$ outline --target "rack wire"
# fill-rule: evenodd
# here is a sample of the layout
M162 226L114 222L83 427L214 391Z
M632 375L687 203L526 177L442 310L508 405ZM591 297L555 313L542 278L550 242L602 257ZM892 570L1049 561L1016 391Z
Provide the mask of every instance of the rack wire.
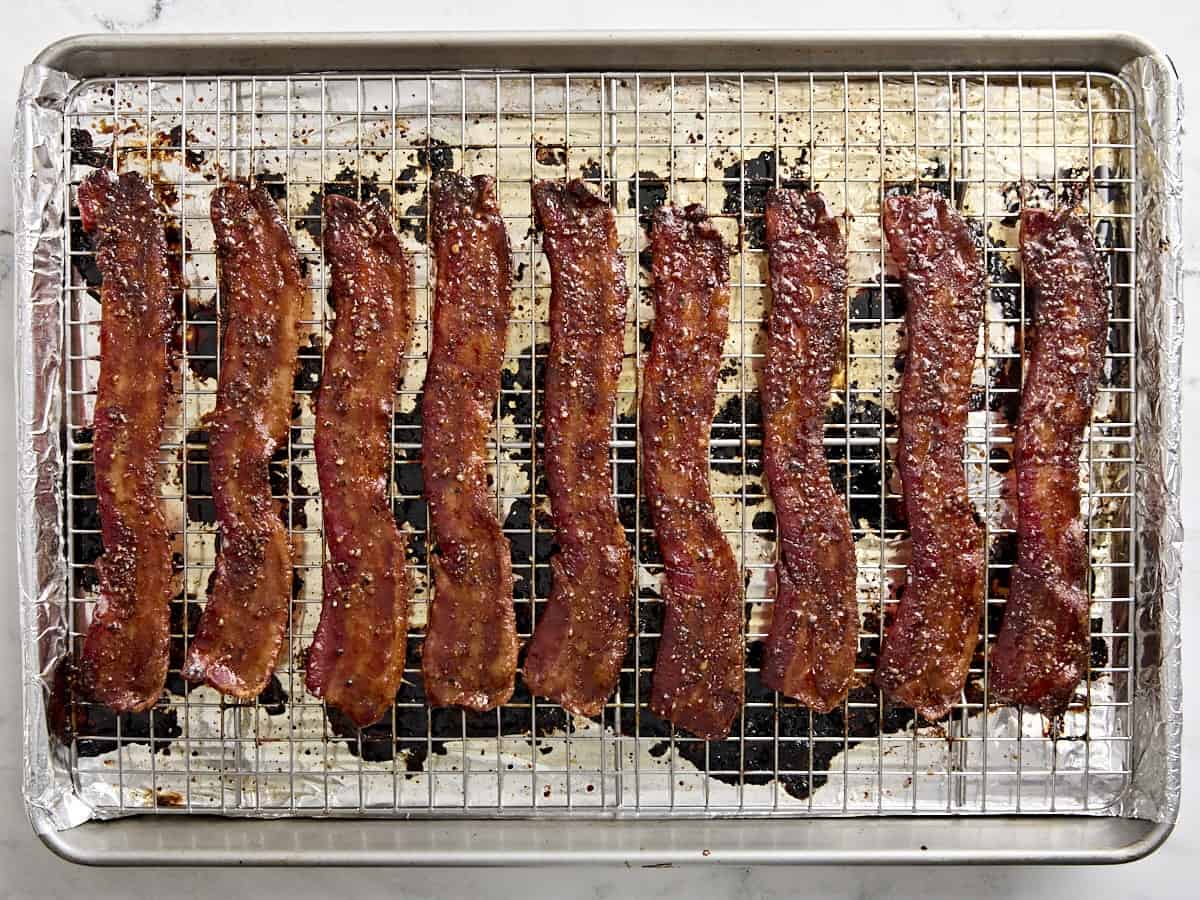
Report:
M95 164L148 172L168 209L182 276L180 359L161 457L163 501L177 538L179 578L168 693L149 714L117 716L71 693L69 751L79 793L101 816L153 811L259 815L786 815L1101 811L1118 797L1131 772L1135 546L1134 112L1131 94L1118 78L1095 72L711 72L547 73L506 71L257 78L106 78L81 83L66 111L68 263L64 270L66 510L71 635L78 645L97 595L94 562L100 551L89 429L98 370L98 276L74 205L75 187ZM548 594L553 537L539 465L540 364L548 341L549 272L531 223L531 180L583 176L614 204L631 290L620 393L612 434L613 492L638 560L634 629L618 690L597 721L571 716L523 688L501 710L479 715L426 708L420 689L419 652L429 595L428 512L421 495L419 404L431 308L425 191L430 173L448 167L495 177L514 252L514 309L492 450L497 513L513 546L519 631L527 638ZM304 653L318 618L324 553L312 440L314 394L331 320L319 239L324 191L383 200L416 264L417 327L396 402L394 503L398 521L411 531L416 584L405 684L386 720L360 732L303 690ZM885 704L870 681L890 606L904 582L907 547L894 462L896 393L903 356L903 295L887 260L878 217L884 195L916 186L942 190L978 225L989 276L964 463L989 550L987 622L963 697L946 722L928 724ZM733 249L731 314L712 436L712 478L719 516L746 575L747 702L728 741L704 742L675 731L645 708L661 619L660 561L643 503L637 461L637 379L653 323L645 224L653 205L704 202ZM295 394L296 416L272 479L296 547L298 594L276 680L255 703L230 704L206 687L187 688L177 670L204 601L216 551L203 416L213 406L219 364L219 295L208 210L211 190L225 176L255 177L278 197L311 280L311 305ZM764 688L758 678L759 645L769 622L776 533L761 466L762 427L757 398L769 301L761 220L765 190L778 184L817 188L848 217L850 282L844 367L829 402L825 439L833 478L850 508L859 566L860 644L856 685L841 710L820 716ZM1092 665L1078 700L1057 729L1036 714L995 706L987 691L987 651L998 629L1015 549L1011 451L1029 311L1019 275L1016 222L1021 207L1079 201L1109 266L1112 305L1105 373L1080 472L1091 557Z

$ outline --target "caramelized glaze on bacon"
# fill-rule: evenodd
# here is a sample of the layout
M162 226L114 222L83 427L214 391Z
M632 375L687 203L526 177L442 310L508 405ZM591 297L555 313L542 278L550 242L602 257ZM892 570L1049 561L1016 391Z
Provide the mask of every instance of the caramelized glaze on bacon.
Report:
M97 564L100 597L84 641L80 663L81 684L87 695L117 711L142 711L154 705L164 688L169 656L169 607L172 573L172 541L162 512L158 484L159 449L170 386L170 339L174 323L164 222L148 184L138 173L116 174L104 169L94 172L77 190L83 228L92 235L101 281L100 373L95 406L93 456L104 552Z
M212 491L221 540L210 595L185 661L184 676L193 681L204 681L222 693L240 699L254 698L264 689L274 669L286 634L292 591L291 545L278 502L271 495L268 462L286 436L292 414L292 393L305 288L296 253L279 209L265 188L231 180L213 192L211 207L221 287L222 345L216 407L207 420Z
M336 311L332 340L326 352L316 411L315 447L328 555L324 568L322 615L307 657L306 687L361 727L378 720L392 705L403 676L412 578L406 564L406 535L396 526L389 490L392 461L391 440L395 392L401 379L414 316L411 261L398 241L385 209L376 201L360 204L341 195L325 196L323 241Z
M633 582L633 559L612 498L609 439L622 357L627 291L612 208L578 180L566 184L542 181L532 189L552 277L550 308L551 344L546 366L544 418L547 481L558 552L551 560L553 582L549 601L541 615L523 667L531 692L551 698L569 711L585 715L598 715L617 682L628 639L630 598Z
M700 737L713 740L727 735L743 701L743 612L741 576L733 554L718 524L709 483L709 444L721 352L728 329L728 252L703 208L695 204L682 210L667 206L656 210L652 233L655 315L652 345L643 376L640 421L645 489L665 567L662 592L666 610L652 684L650 710Z
M991 657L990 676L992 694L997 700L1036 707L1049 717L1062 715L1087 671L1090 644L1087 543L1080 515L1079 466L1082 443L1103 369L1108 302L1104 269L1087 225L1069 209L1058 211L1026 210L1022 216L1021 249L1024 278L1035 294L1033 337L1016 434L1015 460L1018 485L1018 556L1001 629Z
M430 558L435 582L421 665L430 705L457 705L481 712L506 703L514 689L518 647L512 598L513 582L509 543L496 519L496 493L488 484L487 445L500 390L500 377L510 313L511 261L507 231L496 202L494 180L481 176L470 180L456 173L440 172L431 188L431 223L436 265L436 290L432 342L424 389L422 467L436 551Z
M763 383L764 463L779 525L779 559L775 568L778 590L762 668L763 684L824 713L836 708L846 695L854 669L857 642L856 563L849 516L840 496L833 490L824 445L825 409L844 339L847 246L836 221L828 215L822 195L779 189L768 192L765 216L772 296Z
M983 602L984 555L982 530L975 520L968 496L963 459L969 397L984 300L984 277L980 255L968 225L940 194L926 191L913 196L888 197L884 211L884 227L890 250L904 284L907 300L906 322L908 349L899 398L900 418L899 464L912 543L907 585L883 644L875 682L894 700L910 706L931 721L945 716L960 696L977 642Z

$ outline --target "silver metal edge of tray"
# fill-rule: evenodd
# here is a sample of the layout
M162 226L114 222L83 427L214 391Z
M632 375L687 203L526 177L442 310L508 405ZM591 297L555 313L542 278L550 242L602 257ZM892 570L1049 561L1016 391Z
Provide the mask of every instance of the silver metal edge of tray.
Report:
M1119 32L1010 31L808 32L765 30L701 31L601 30L580 32L458 32L189 34L173 35L82 35L65 38L43 49L34 62L66 71L76 77L137 75L249 74L424 69L473 69L512 68L550 70L645 68L678 70L732 68L870 69L1040 67L1099 69L1117 74L1122 66L1137 57L1150 56L1166 61L1154 47L1135 35Z
M41 811L30 809L32 827L49 850L70 862L92 865L229 865L252 866L327 865L515 865L620 863L648 866L703 862L721 864L1093 864L1133 862L1157 850L1172 832L1175 821L1083 816L961 817L911 816L803 819L552 821L525 819L483 823L475 820L275 819L140 816L58 831ZM444 32L313 34L79 35L46 46L34 61L80 78L119 75L251 74L421 69L512 68L564 71L586 69L869 69L1043 67L1093 69L1117 74L1131 61L1146 56L1165 72L1173 72L1171 61L1139 36L1118 32L1011 31L805 32L773 31L679 32L606 30L585 32Z

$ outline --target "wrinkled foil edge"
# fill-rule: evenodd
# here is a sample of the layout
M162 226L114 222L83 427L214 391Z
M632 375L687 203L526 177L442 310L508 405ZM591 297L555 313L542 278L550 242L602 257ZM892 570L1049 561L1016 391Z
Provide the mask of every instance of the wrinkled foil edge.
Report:
M14 136L15 280L14 328L18 466L17 515L17 557L22 666L24 765L23 794L28 814L38 833L71 827L90 819L93 812L75 793L67 749L50 735L51 693L58 667L69 653L67 619L67 575L62 533L63 463L61 450L64 220L63 199L64 108L75 81L62 72L37 65L26 67L18 98Z
M15 373L18 447L17 548L23 684L24 800L35 829L41 833L70 828L101 816L77 795L67 748L51 734L51 693L59 667L68 658L67 583L63 528L62 386L64 223L64 111L77 81L62 72L36 65L26 68L18 99L14 139L15 259ZM1182 522L1179 499L1181 467L1182 253L1182 95L1171 65L1157 54L1135 60L1122 73L1137 106L1137 168L1139 223L1137 238L1137 515L1139 523L1134 644L1129 653L1135 669L1131 765L1134 774L1124 795L1106 813L1164 823L1176 820L1180 804L1182 723L1180 633Z
M1180 503L1182 453L1181 372L1183 345L1183 282L1182 93L1172 65L1165 57L1156 54L1135 60L1121 73L1136 96L1138 131L1136 145L1138 227L1135 289L1137 293L1136 514L1138 522L1136 552L1136 598L1130 655L1134 671L1131 755L1132 780L1116 810L1120 815L1171 824L1178 817L1181 787L1182 704L1181 693L1181 627L1180 610L1183 533Z

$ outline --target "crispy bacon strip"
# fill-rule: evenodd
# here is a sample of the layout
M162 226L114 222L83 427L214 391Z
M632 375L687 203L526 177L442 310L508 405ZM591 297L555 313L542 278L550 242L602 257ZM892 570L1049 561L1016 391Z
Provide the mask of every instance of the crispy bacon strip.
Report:
M925 190L917 195L887 198L884 210L884 227L890 250L905 286L908 352L899 397L900 425L899 465L912 544L907 586L883 645L875 681L893 700L910 706L931 722L945 716L961 695L977 640L983 601L984 554L982 530L973 516L962 462L970 389L984 301L984 276L980 255L968 225L940 194Z
M855 664L857 642L856 561L848 512L831 484L824 446L824 412L844 339L847 246L836 221L830 217L820 194L780 189L767 193L766 219L772 298L763 386L765 468L779 524L780 552L775 569L778 587L770 633L766 642L762 675L764 684L823 713L836 708L846 695Z
M392 705L403 676L412 578L406 564L406 535L396 526L389 490L392 455L391 437L395 391L401 379L414 316L411 261L400 245L384 207L376 201L363 204L339 195L325 196L323 241L336 311L332 340L326 352L316 411L315 448L329 558L323 568L323 610L307 659L306 687L361 727L377 721Z
M89 696L117 711L141 711L152 707L161 694L167 673L169 653L169 607L172 573L172 542L160 504L158 462L166 405L170 391L170 336L174 324L164 222L149 186L140 174L100 169L79 186L78 201L84 229L93 235L97 262L103 277L101 292L100 374L94 413L94 463L104 554L97 563L100 597L85 638L80 663L81 684Z
M525 679L533 693L549 697L571 712L597 716L617 684L629 634L629 604L633 581L633 559L612 498L609 437L622 358L627 291L612 208L577 179L567 184L544 181L534 186L533 193L552 276L550 308L551 341L545 380L545 446L548 489L559 552L551 561L553 580L549 602L541 615L524 664Z
M653 219L652 244L655 303L654 335L643 378L640 421L645 489L665 567L663 590L666 612L652 685L651 710L703 739L725 738L743 701L743 608L740 571L717 521L709 483L709 444L721 352L728 328L728 252L703 208L695 204L681 210L669 206L658 208Z
M507 231L497 204L493 179L481 176L474 179L443 171L432 184L431 222L436 264L436 291L432 343L423 396L423 477L437 552L430 557L436 586L423 649L422 667L427 696L432 706L457 705L481 712L506 703L514 689L518 647L512 598L513 582L509 544L495 516L495 494L487 479L487 444L500 391L500 377L510 313L511 258Z
M1016 432L1015 460L1018 483L1018 556L1002 626L990 663L991 689L997 700L1036 707L1048 717L1061 716L1065 711L1087 669L1090 645L1087 546L1080 514L1079 465L1082 443L1103 369L1108 307L1105 271L1087 225L1071 211L1026 210L1022 216L1021 249L1024 277L1036 295L1033 339Z
M286 436L292 414L292 392L305 287L294 248L277 205L264 187L229 181L214 192L211 207L222 295L223 342L216 406L208 418L210 475L221 542L208 601L185 661L184 674L189 680L206 682L223 694L244 700L257 696L265 687L275 667L286 634L293 581L291 545L278 502L271 496L268 462Z

